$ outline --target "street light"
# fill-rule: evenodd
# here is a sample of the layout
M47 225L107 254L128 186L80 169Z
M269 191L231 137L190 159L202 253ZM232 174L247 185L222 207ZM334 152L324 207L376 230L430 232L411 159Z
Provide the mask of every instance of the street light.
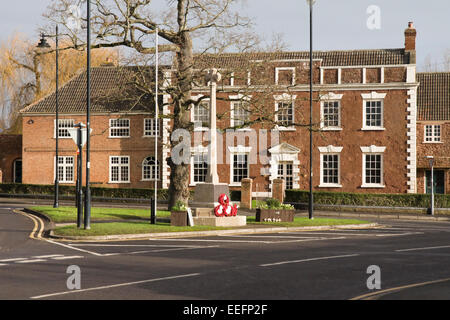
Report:
M425 158L429 160L429 162L431 169L431 191L430 210L430 214L433 215L434 215L434 176L433 171L434 157L432 156L426 156Z
M54 183L55 187L54 196L54 202L53 207L58 209L59 205L59 179L58 175L59 167L59 156L58 152L59 132L59 101L58 97L59 77L59 59L58 55L59 51L58 40L58 24L56 27L56 80L55 103L55 110L56 115L55 124L55 136L56 140L55 151L56 155L55 166L55 178ZM45 50L50 48L50 45L47 43L46 38L51 36L41 33L41 38L37 48Z
M87 3L87 96L86 127L87 131L86 146L86 189L85 200L84 221L84 225L85 229L90 229L91 203L90 178L90 120L90 89L91 91L90 82L91 54L91 50L90 45L91 41L90 22L90 1L86 1Z
M308 211L309 215L309 219L313 219L313 155L312 157L313 149L313 132L312 128L313 114L313 102L312 104L313 96L313 57L312 59L313 51L313 31L312 27L313 11L313 6L316 0L306 0L309 5L310 11L310 54L309 52L310 60L310 93L310 123L309 127L310 135L310 172L309 170L310 178L309 185L310 189L309 194L309 207Z

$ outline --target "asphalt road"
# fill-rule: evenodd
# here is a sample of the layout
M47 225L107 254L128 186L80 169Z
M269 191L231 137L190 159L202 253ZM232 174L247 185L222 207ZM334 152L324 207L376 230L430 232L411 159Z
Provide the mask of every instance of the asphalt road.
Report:
M198 300L300 300L304 299L323 300L372 299L450 299L450 223L394 220L375 221L385 226L377 229L317 231L206 237L175 239L151 239L136 241L110 242L58 242L28 238L36 224L28 217L15 213L11 209L24 207L20 204L0 204L0 299L65 300L89 299L126 300L131 299ZM67 285L68 279L74 274L66 272L69 266L79 266L81 289L70 290ZM368 266L379 266L381 285L379 289L368 289L367 282L374 283L370 278L373 274L367 272Z

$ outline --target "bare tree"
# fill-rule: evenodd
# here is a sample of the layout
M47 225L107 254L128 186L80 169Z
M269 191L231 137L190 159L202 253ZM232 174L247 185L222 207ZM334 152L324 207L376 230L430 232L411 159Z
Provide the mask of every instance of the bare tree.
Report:
M427 55L424 60L423 69L424 72L449 72L450 70L450 49L447 49L442 52L442 60L433 60L430 54Z
M92 0L92 33L94 34L92 48L99 48L125 46L132 49L141 54L155 54L155 47L152 40L157 29L159 34L163 41L159 48L159 52L174 52L174 74L171 87L167 91L171 97L173 109L172 119L173 123L173 130L180 129L192 130L189 114L192 104L191 93L194 83L194 46L193 39L213 39L214 35L225 34L229 37L244 30L250 26L250 20L241 16L238 4L241 0L166 0L162 8L160 3L150 0ZM81 6L81 0L54 0L45 16L51 21L67 26L65 34L71 39L74 48L86 48L83 33L72 29L68 23L69 19L68 14L74 6ZM189 196L189 170L188 164L181 164L177 165L169 161L171 168L169 196L169 208L179 200L187 203ZM218 47L217 43L213 42L201 49L205 52ZM172 147L176 146L179 142L173 142ZM86 28L86 20L81 24Z
M0 115L0 129L5 130L11 127L10 131L16 133L20 133L20 125L18 117L18 111L33 102L43 97L51 92L55 89L56 77L55 48L44 51L39 51L36 47L37 41L31 41L24 37L16 34L7 42L0 45L0 101L2 108ZM62 85L84 68L86 61L86 53L83 51L75 50L68 46L66 40L60 44L59 67L59 80ZM92 65L97 66L103 63L108 59L112 61L117 61L119 53L118 49L97 49L93 54Z

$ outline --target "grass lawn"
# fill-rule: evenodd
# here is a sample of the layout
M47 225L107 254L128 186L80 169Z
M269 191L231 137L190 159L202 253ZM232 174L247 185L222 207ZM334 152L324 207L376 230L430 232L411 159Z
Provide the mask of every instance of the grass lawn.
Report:
M321 226L346 225L355 224L365 224L370 223L367 221L360 220L354 219L343 219L321 218L315 218L311 220L307 217L294 217L294 222L256 222L254 217L247 217L247 225L262 225L273 226L286 227Z
M95 207L91 207L91 221L119 220L146 219L150 219L150 208L146 209L124 208L115 208ZM40 212L48 216L54 223L72 223L76 222L77 216L77 209L74 207L64 207L54 208L51 206L36 206L29 209ZM157 217L170 217L170 211L157 211Z
M181 227L171 226L170 223L164 223L158 222L154 225L152 225L148 222L143 222L129 221L127 222L97 223L92 223L90 230L79 229L74 225L58 227L53 230L55 235L64 236L94 236L128 234L141 234L169 232L198 231L231 229L230 228L205 226Z
M182 227L171 226L170 223L157 222L154 226L147 222L125 221L123 222L93 223L90 230L79 229L74 225L55 228L54 231L55 235L64 236L98 236L105 235L128 234L142 234L149 233L172 232L180 232L199 231L232 229L232 228L204 226ZM255 217L247 217L247 227L239 227L242 228L247 228L267 226L268 227L290 227L313 226L322 226L356 224L369 223L366 221L351 219L339 219L317 218L310 220L305 217L295 217L294 222L288 223L262 222L264 223L255 222Z

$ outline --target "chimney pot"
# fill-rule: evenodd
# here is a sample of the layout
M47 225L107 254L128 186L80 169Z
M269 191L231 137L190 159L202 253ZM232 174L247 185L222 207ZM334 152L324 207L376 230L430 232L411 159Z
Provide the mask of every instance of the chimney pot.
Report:
M406 29L404 33L405 37L405 51L410 53L410 63L415 65L416 61L416 37L417 33L415 28L414 27L413 22L409 22L408 24L408 28Z

